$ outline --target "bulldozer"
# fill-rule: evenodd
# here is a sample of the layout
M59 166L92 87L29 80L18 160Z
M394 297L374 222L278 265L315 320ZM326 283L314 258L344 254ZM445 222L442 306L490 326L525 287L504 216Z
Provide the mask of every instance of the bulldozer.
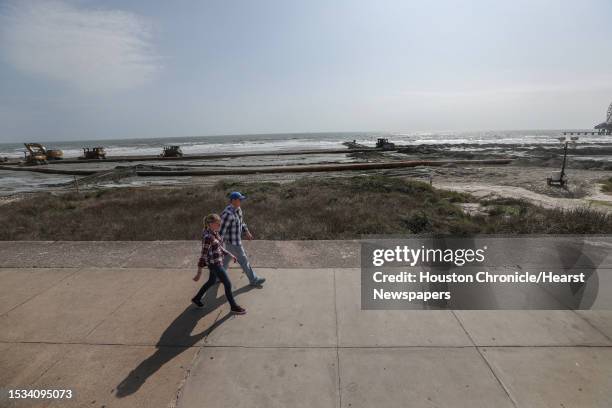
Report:
M395 144L391 142L386 138L377 138L376 148L384 150L391 150L395 149Z
M25 160L26 164L36 165L39 164L47 164L48 160L60 160L63 158L63 154L62 150L56 149L51 149L47 150L46 147L38 143L23 143L26 148L25 156Z
M183 153L179 145L167 145L163 146L163 150L161 154L158 156L161 158L166 158L183 157Z
M83 147L83 156L79 157L79 159L83 160L87 160L106 159L106 153L104 149L104 147L99 146L91 148L87 147Z

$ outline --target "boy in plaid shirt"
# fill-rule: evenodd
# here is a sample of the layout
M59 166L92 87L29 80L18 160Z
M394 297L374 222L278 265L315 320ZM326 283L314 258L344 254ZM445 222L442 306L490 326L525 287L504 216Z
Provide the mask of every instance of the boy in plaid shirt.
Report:
M226 297L231 307L231 311L236 314L245 314L247 311L236 303L232 293L231 282L223 265L223 261L224 255L233 258L236 262L236 257L224 248L219 232L221 225L221 218L216 214L209 214L204 221L204 228L202 240L202 248L201 255L199 260L197 273L193 280L197 281L200 279L203 267L208 266L210 273L209 278L191 301L199 307L203 306L201 299L204 294L218 279L223 283Z
M221 226L220 233L223 238L227 249L231 251L235 255L238 262L247 276L251 286L260 286L265 282L265 278L257 276L250 264L248 260L247 255L242 244L242 238L243 232L250 241L253 237L244 221L241 206L241 201L247 198L241 192L232 192L229 197L231 202L224 210L221 215ZM226 255L224 259L224 269L228 267L231 257Z

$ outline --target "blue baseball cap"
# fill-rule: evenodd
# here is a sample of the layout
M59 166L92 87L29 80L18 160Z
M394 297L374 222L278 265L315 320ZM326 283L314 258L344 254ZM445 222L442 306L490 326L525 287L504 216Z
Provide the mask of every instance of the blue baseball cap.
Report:
M246 196L245 196L241 193L237 191L230 193L229 198L231 200L238 199L243 200L247 198Z

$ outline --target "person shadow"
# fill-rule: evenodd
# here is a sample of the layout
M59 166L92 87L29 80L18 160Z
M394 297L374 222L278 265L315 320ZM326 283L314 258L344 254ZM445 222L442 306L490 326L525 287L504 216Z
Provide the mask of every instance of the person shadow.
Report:
M137 392L144 383L164 365L183 352L189 347L193 346L199 341L207 336L232 316L231 311L218 319L209 327L197 334L191 334L199 320L214 311L226 301L225 295L217 296L218 282L206 292L202 300L204 307L198 308L191 304L186 307L172 322L164 331L156 344L156 351L137 366L119 383L114 391L117 398L126 397ZM252 286L246 285L233 292L235 296L253 290Z

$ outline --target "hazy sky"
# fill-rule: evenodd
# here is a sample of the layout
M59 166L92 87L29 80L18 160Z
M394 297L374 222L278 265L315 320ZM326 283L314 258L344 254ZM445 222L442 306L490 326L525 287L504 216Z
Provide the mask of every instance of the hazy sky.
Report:
M604 120L605 111L612 98L612 0L419 1L391 0L161 1L0 1L0 141L187 136L218 134L336 131L377 131L588 128Z

